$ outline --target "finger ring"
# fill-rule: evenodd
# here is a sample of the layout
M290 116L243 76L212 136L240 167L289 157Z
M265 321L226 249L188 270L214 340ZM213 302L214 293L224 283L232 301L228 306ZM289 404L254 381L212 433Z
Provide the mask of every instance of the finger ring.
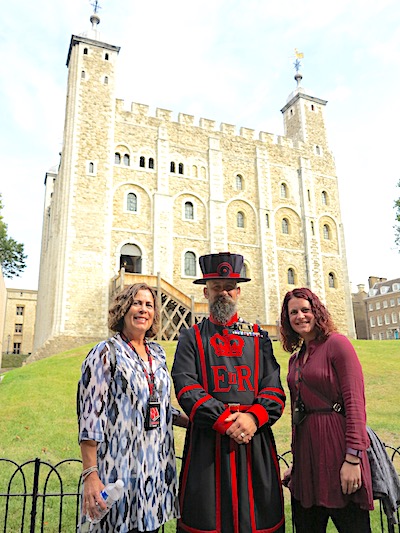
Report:
M244 432L243 431L240 435L240 436L242 439L246 436Z
M359 485L357 483L352 486L356 489L358 489Z

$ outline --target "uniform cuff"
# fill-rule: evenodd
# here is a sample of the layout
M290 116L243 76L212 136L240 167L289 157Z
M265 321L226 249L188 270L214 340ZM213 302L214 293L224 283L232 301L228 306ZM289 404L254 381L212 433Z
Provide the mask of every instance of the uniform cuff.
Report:
M258 422L257 426L260 427L264 425L264 424L268 422L269 418L268 412L266 410L262 405L258 404L254 404L246 411L249 413L253 414L256 418Z
M227 429L231 426L232 422L226 422L226 419L230 416L228 415L232 414L230 410L229 409L225 409L225 411L221 414L213 425L212 428L219 433L223 435L226 433Z

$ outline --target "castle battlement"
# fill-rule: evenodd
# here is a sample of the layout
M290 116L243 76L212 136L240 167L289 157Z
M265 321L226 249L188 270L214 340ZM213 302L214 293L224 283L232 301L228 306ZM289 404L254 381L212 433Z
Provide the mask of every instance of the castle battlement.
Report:
M116 110L127 118L131 115L131 118L134 123L138 118L155 118L164 122L168 122L187 126L198 127L209 132L220 132L227 136L240 137L250 141L258 140L264 143L275 145L279 145L290 148L298 148L298 143L293 143L293 140L285 136L278 135L262 131L257 132L253 129L221 122L218 129L216 121L201 117L196 125L194 115L179 112L177 116L177 121L173 120L173 111L161 108L156 108L154 116L149 113L150 105L131 102L129 110L126 110L124 99L116 99Z

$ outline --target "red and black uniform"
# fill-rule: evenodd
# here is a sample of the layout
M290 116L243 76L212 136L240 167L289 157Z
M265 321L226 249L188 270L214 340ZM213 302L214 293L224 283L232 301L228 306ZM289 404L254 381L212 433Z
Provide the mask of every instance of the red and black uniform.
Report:
M181 518L178 524L178 531L197 533L261 533L284 532L284 505L276 449L271 426L282 414L285 402L285 396L280 379L280 368L273 354L272 344L266 332L238 320L236 315L227 325L215 324L210 318L187 330L182 330L176 352L172 372L177 397L180 404L190 419L185 444L180 487ZM230 424L224 421L235 410L253 413L258 421L258 429L249 444L239 445L225 433Z

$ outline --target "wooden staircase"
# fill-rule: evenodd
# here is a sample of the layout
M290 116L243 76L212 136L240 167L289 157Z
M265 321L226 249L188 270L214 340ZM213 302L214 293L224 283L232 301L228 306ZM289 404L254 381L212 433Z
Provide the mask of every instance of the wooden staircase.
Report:
M154 289L157 295L160 312L160 327L156 339L164 341L177 341L181 328L189 328L194 324L200 322L203 318L208 316L208 303L195 303L193 297L189 297L178 289L165 280L159 275L147 275L128 273L122 268L117 276L111 279L110 296L110 305L116 294L120 292L129 285L136 283L145 283Z

